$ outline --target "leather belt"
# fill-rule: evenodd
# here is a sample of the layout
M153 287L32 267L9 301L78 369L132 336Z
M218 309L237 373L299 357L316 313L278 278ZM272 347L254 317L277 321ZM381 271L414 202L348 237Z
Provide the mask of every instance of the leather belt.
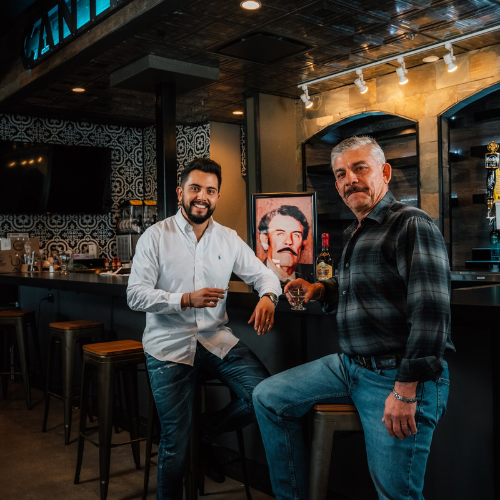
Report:
M352 358L356 361L363 367L373 371L377 370L398 368L404 356L404 353L396 353L389 355L382 355L371 357L365 357L357 355Z

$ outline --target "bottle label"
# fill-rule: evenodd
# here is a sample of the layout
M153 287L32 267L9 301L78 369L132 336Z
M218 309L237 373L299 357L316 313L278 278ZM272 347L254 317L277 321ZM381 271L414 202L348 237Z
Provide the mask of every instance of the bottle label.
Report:
M316 268L317 278L319 280L324 280L332 278L332 266L327 264L323 262L321 262L317 264L317 270Z

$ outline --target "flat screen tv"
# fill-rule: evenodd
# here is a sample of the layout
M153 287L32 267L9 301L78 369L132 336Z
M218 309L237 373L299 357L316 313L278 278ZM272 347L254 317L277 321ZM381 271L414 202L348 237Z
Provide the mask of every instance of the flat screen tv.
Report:
M102 214L109 213L112 207L111 190L111 150L107 148L17 142L13 141L0 141L0 214Z

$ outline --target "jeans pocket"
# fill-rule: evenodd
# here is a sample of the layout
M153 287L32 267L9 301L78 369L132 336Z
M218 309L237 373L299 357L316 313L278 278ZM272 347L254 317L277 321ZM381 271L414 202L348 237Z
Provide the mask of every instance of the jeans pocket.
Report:
M438 396L437 412L436 416L437 420L446 414L447 408L447 403L449 394L450 382L448 379L443 378L439 378L437 382Z

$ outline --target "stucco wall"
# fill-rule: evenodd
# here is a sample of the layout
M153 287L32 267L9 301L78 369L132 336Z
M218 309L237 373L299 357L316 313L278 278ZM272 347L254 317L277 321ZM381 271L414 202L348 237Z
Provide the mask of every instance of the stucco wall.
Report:
M456 62L458 69L452 73L448 73L443 60L409 69L408 75L409 83L401 86L395 73L367 81L368 91L362 95L354 85L326 92L321 95L321 104L317 110L307 110L302 106L297 106L297 151L298 165L301 161L300 147L303 142L324 128L353 115L370 112L382 112L401 116L418 122L419 128L418 141L419 147L421 208L439 223L439 182L438 119L441 114L461 101L482 90L500 82L500 45L493 46L459 55ZM313 94L314 85L309 93Z

